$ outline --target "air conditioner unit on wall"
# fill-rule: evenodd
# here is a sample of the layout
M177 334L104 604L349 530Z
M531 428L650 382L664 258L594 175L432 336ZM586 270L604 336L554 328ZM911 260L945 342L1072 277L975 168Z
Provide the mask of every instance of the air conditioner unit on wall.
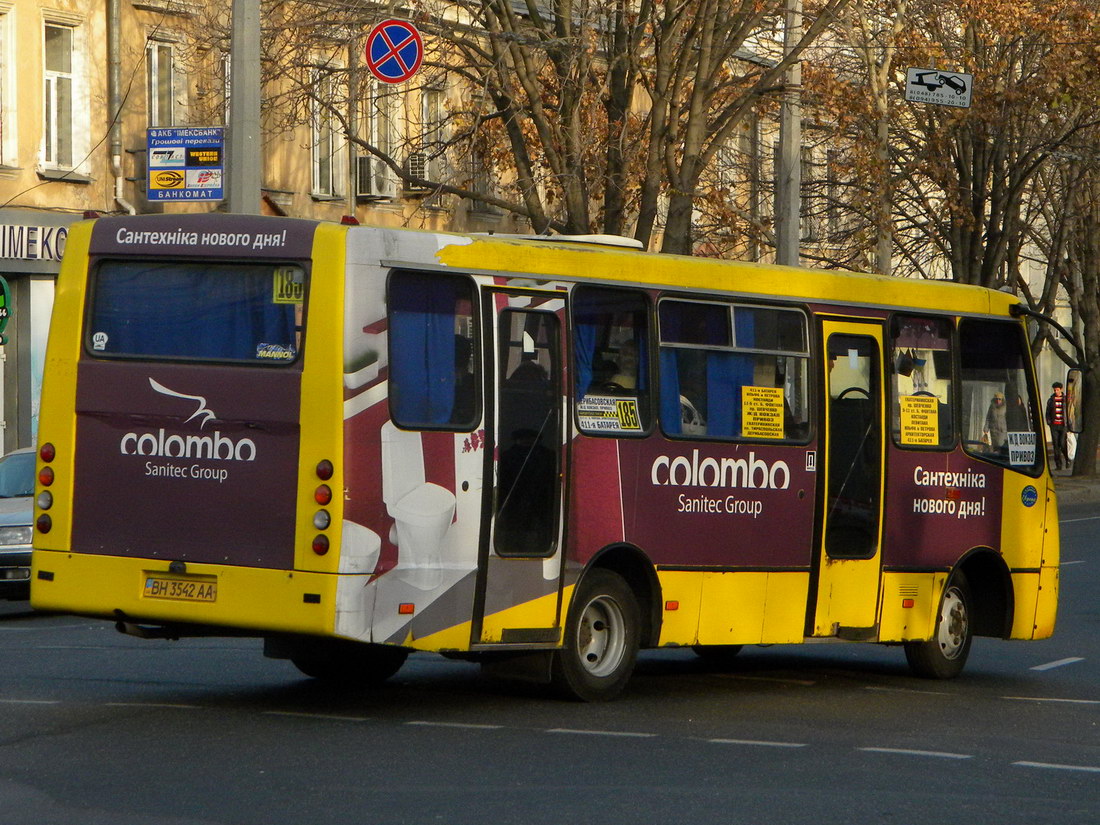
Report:
M356 197L363 199L384 199L397 197L397 183L396 176L386 163L372 155L361 155L356 158Z
M428 179L430 175L429 162L427 154L420 152L412 152L406 158L405 170L411 178ZM420 183L412 181L404 181L404 187L406 191L415 192L421 192L428 191L429 188Z

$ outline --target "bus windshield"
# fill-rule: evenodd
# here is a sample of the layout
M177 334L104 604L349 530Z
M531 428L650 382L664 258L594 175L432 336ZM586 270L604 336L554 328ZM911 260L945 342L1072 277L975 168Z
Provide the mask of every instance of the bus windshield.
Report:
M297 359L302 333L302 310L305 293L305 276L302 267L269 263L107 261L101 263L94 278L87 346L97 356L287 364Z

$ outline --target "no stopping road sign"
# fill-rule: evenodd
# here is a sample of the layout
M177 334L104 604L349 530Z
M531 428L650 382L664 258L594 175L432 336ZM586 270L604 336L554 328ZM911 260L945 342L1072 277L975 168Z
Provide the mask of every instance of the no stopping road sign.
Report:
M394 19L390 19L377 24L368 35L365 52L366 63L373 76L380 81L387 83L401 83L411 78L418 70L423 60L424 48L419 31L410 22Z

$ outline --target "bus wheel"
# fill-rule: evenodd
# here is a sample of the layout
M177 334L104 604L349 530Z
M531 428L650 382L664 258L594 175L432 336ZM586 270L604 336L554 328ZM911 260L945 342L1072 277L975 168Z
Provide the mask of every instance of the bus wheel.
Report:
M394 675L404 663L409 653L405 648L353 642L339 639L315 639L303 644L289 657L294 665L305 675L330 683L361 686L377 685Z
M905 644L905 652L911 671L916 675L926 678L943 679L953 678L962 672L968 656L972 640L971 613L971 597L967 580L961 572L956 572L949 582L942 599L933 639L925 642L910 642Z
M639 646L640 612L633 592L619 575L607 570L596 569L589 572L580 584L567 620L563 649L555 653L552 666L552 679L556 687L566 696L586 701L604 701L612 699L622 691L632 674Z

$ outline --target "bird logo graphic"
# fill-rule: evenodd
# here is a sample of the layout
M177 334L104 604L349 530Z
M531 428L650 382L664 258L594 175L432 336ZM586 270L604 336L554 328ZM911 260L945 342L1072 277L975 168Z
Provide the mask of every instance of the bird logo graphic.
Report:
M154 391L167 396L179 398L195 402L197 406L196 410L186 419L185 423L200 417L199 426L201 430L207 422L216 418L215 414L206 406L207 402L205 397L177 392L162 385L150 376L149 382Z

